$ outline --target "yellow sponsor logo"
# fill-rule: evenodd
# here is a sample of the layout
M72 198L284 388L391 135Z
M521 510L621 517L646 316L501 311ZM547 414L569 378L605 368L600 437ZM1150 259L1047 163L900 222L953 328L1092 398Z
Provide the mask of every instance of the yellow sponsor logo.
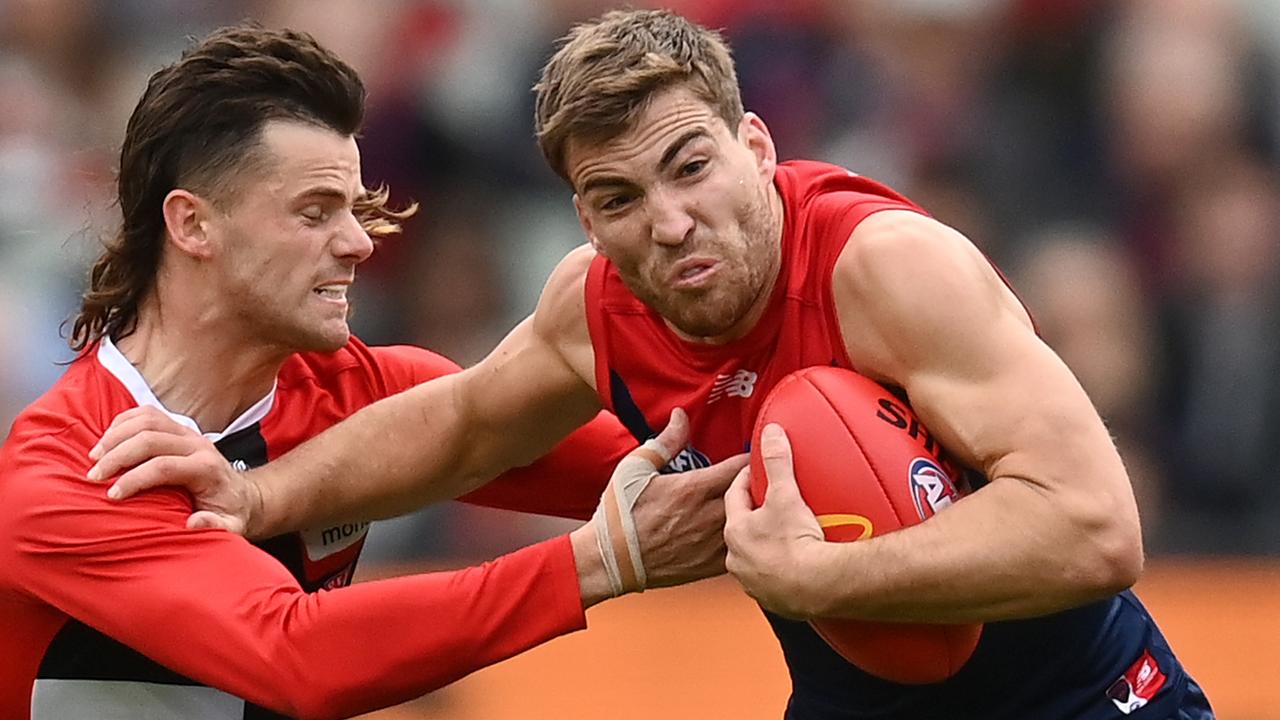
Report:
M873 525L871 520L865 516L854 514L826 514L816 516L819 523L822 528L849 526L857 526L861 528L861 533L856 540L864 539L873 535Z

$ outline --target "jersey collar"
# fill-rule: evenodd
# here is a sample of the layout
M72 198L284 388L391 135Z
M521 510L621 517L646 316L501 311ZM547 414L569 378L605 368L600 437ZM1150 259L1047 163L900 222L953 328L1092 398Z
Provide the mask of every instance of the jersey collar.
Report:
M203 432L193 418L170 411L163 406L139 371L107 337L102 337L97 352L97 361L126 388L138 405L155 407L180 424L202 434L206 439L215 442L253 425L263 419L273 407L277 384L274 383L269 393L250 407L221 432Z

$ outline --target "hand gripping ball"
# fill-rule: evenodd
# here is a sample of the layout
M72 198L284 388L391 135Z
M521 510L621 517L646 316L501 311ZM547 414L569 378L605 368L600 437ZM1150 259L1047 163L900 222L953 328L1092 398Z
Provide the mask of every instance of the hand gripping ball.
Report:
M798 371L781 380L764 401L753 432L751 462L751 495L757 507L764 501L767 480L758 450L761 430L768 423L779 423L787 432L793 451L795 473L801 496L816 515L828 541L853 542L923 522L960 498L955 467L905 403L874 381L849 370L818 365ZM975 650L983 628L980 624L960 625L896 623L826 618L810 621L817 633L848 662L881 679L907 684L922 684L942 681L958 672Z

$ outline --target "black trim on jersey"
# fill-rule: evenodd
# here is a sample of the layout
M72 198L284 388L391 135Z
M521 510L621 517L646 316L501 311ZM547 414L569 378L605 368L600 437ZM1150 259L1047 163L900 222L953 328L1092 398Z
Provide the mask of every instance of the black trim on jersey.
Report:
M261 432L260 422L221 439L216 445L220 452L231 462L242 461L248 469L263 466L268 460L268 451L266 441ZM305 577L301 563L300 538L294 533L254 543L258 547L275 558L301 583L305 584ZM246 701L243 720L290 720L286 716Z
M129 681L183 686L206 687L201 683L182 675L154 661L137 651L74 619L69 619L56 635L46 650L37 674L38 679ZM268 455L266 441L261 432L260 422L217 441L214 446L231 462L242 461L249 469L267 463ZM301 583L305 583L301 565L300 539L294 534L257 544L281 562ZM290 720L286 716L246 702L243 720ZM282 542L292 540L292 547L286 547Z
M615 414L622 423L641 444L657 434L648 424L643 413L637 405L625 383L617 371L610 368L610 394Z
M265 464L268 460L268 451L266 441L261 432L261 423L254 424L219 440L215 445L224 457L230 462L243 461L248 468L258 467Z
M161 665L135 650L71 618L62 627L47 647L36 677L42 679L132 681L162 684L191 686L200 684Z

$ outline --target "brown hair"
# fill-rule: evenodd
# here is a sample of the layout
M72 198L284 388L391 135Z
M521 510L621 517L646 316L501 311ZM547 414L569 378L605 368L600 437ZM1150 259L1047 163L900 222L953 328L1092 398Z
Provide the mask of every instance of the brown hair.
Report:
M733 129L745 114L730 49L719 34L666 10L612 11L597 19L573 27L544 67L536 90L535 130L542 153L554 171L568 182L564 153L570 139L605 140L629 129L656 93L682 84L714 108L719 116Z
M127 124L117 177L117 199L122 217L121 227L92 266L79 313L73 320L69 341L74 351L83 351L103 336L120 337L135 330L140 303L155 281L164 242L163 200L172 189L182 187L207 196L216 204L237 199L236 178L263 161L260 150L262 127L270 120L302 121L349 136L359 131L364 115L365 88L356 71L306 34L248 24L220 29L184 52L178 61L153 73ZM366 193L354 207L368 233L377 237L399 231L398 223L416 211L416 204L400 212L388 209L386 188Z

